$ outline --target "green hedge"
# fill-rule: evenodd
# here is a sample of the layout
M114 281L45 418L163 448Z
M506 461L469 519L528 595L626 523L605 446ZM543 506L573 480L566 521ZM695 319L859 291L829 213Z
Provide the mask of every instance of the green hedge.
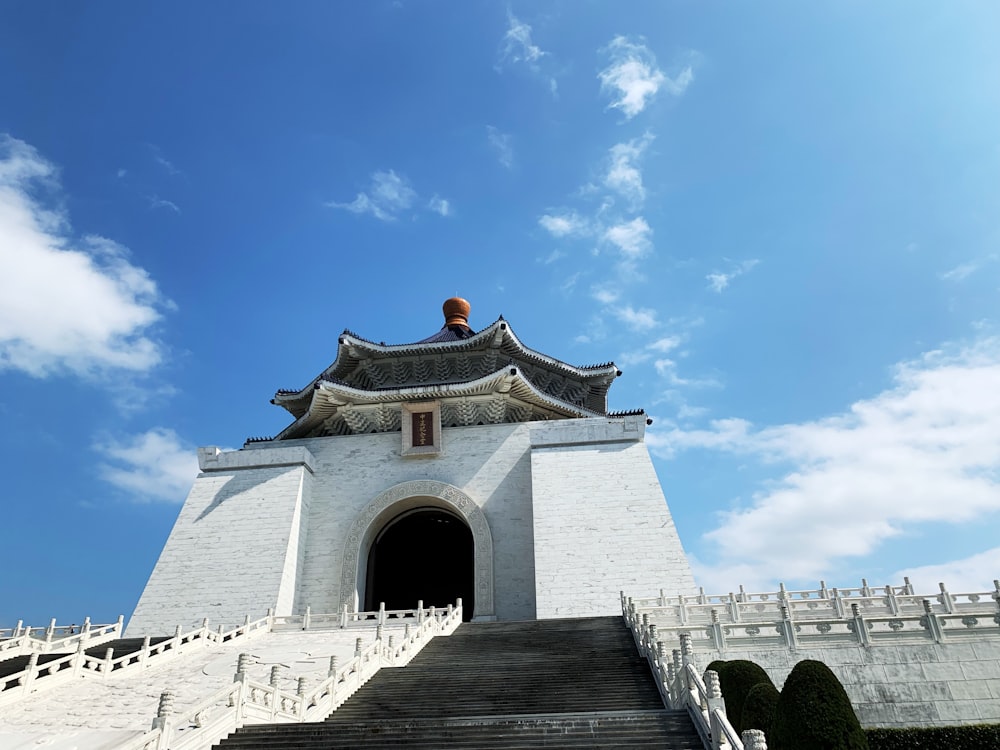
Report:
M804 660L795 665L784 684L768 742L769 750L869 750L869 744L842 685L830 669L822 661Z
M937 750L944 748L959 750L1000 750L1000 725L971 725L967 726L924 728L890 729L884 728L870 729L866 731L870 750Z
M780 698L780 693L770 681L759 683L753 686L747 695L741 714L741 725L743 730L750 729L758 729L764 732L766 738L770 735L773 721Z
M732 660L726 662L719 671L721 692L725 702L727 718L739 735L746 728L742 722L742 716L746 699L752 688L758 684L763 683L774 686L765 670L755 663L747 660Z

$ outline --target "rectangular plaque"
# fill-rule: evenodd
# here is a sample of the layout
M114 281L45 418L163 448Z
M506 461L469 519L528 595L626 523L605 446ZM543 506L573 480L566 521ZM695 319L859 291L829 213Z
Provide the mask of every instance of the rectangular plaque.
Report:
M441 409L439 401L423 401L401 404L402 418L402 456L406 457L423 456L435 456L440 454L442 449L441 442L442 437L441 426Z
M412 426L412 436L411 441L412 447L424 447L434 444L434 436L433 411L411 412Z

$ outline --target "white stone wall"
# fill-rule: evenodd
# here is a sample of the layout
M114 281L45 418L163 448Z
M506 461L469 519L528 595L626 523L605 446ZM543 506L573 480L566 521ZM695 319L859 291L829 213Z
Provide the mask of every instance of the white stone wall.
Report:
M752 649L727 649L723 656L697 652L695 659L699 670L704 670L715 657L727 660L746 659L763 666L779 689L796 663L806 659L818 660L829 666L844 686L861 724L867 727L922 727L982 723L1000 723L1000 640L992 637L962 643L885 645L870 647L841 645L824 648L797 649L793 652L783 648Z
M198 476L169 537L128 626L128 636L171 634L178 623L188 629L207 616L212 624L241 624L246 613L256 620L270 607L280 607L276 614L290 614L296 581L295 566L300 536L298 520L303 508L303 488L310 474L307 466L281 463L276 466L260 465L207 471Z
M581 420L535 424L532 430L531 470L532 476L536 580L535 587L537 618L547 618L619 614L619 592L654 590L663 587L676 594L694 594L694 581L647 450L641 439L645 425L636 418L621 420Z
M202 448L199 456L203 472L197 479L129 625L128 635L171 632L175 623L195 624L207 615L214 622L240 622L245 612L256 618L273 606L279 612L338 612L343 595L353 601L355 580L342 589L345 554L359 553L359 577L363 582L368 538L347 539L356 518L381 493L404 482L431 480L458 489L483 511L492 539L494 613L501 620L616 613L619 589L645 590L670 584L675 592L694 593L693 580L642 438L645 426L643 417L587 419L445 428L441 454L431 457L403 457L399 432L253 444L230 454Z

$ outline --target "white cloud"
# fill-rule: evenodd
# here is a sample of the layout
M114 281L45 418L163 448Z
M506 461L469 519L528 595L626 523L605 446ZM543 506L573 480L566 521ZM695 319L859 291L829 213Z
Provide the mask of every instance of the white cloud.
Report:
M616 36L605 49L610 59L609 65L599 73L602 90L611 95L613 100L609 107L619 109L630 119L641 112L661 88L675 96L682 94L693 78L692 66L685 66L675 78L670 78L658 68L654 55L644 44L633 42L623 36Z
M761 462L786 466L780 478L757 493L750 504L721 514L718 526L704 537L716 549L716 562L704 574L720 581L738 564L751 573L750 584L782 577L800 579L826 578L840 558L870 555L882 542L919 524L969 522L1000 511L1000 339L989 339L949 354L938 351L898 366L892 387L875 396L852 405L848 411L825 419L753 430L748 422L738 419L720 420L701 430L672 429L662 434L656 451L666 457L682 449L709 448L756 456ZM731 580L729 586L746 581Z
M734 279L747 273L760 263L759 259L752 259L742 262L734 266L730 271L725 273L717 271L711 273L706 276L706 280L709 282L708 288L717 293L724 291Z
M17 369L39 378L62 369L93 376L110 370L147 371L161 360L161 345L151 337L150 329L161 317L160 308L169 306L146 271L130 263L127 249L104 237L92 236L76 239L64 211L44 205L44 198L59 197L56 170L29 145L7 135L0 135L0 263L5 271L0 276L0 369Z
M513 152L510 134L503 133L493 126L487 126L487 135L489 144L494 150L501 165L509 169L512 165L513 161Z
M430 200L428 204L428 209L444 217L452 216L452 209L449 201L435 194Z
M158 427L141 434L129 436L121 440L105 439L96 443L92 448L104 457L98 468L100 477L130 495L135 501L149 501L154 500L180 503L184 500L199 470L195 448L181 440L173 430Z
M501 63L515 63L524 62L530 65L537 63L547 53L532 42L531 36L532 30L531 26L519 20L508 9L508 28L503 38L503 46L501 54Z
M388 171L377 171L372 174L370 187L367 192L359 192L354 200L348 203L328 202L327 206L346 210L358 214L369 213L383 221L394 221L399 213L410 208L418 196L405 177L396 174L392 169Z
M651 247L650 236L653 232L643 217L637 217L633 220L613 225L605 230L604 239L618 248L622 255L631 260L642 257L648 253Z
M612 313L630 328L637 331L649 330L656 327L658 323L655 310L646 308L636 309L630 306L627 306L619 308L615 308Z
M944 583L949 591L955 593L964 593L990 591L994 589L993 581L1000 577L1000 546L960 559L943 563L909 568L900 571L892 576L891 580L901 580L907 576L917 593L929 593L938 591L938 583Z
M589 222L574 211L555 214L545 214L538 219L538 223L551 234L556 237L579 236L585 236L591 231Z
M960 281L971 275L979 268L978 264L971 262L967 262L959 265L941 275L941 279L952 281Z
M645 345L641 350L628 352L623 353L619 358L623 365L639 364L650 360L657 354L665 354L679 347L682 339L678 336L666 336L655 340ZM657 364L658 370L660 365L658 360Z
M603 183L609 188L616 191L628 200L634 209L642 204L646 195L638 162L644 151L655 137L648 133L641 138L633 139L627 142L617 144L610 149L609 156L609 167Z
M163 156L159 148L150 144L150 149L154 159L169 175L177 175L182 172L173 163Z
M544 257L538 258L538 262L548 265L557 261L566 256L565 252L556 249Z
M591 293L593 298L602 304L608 305L612 304L618 300L620 296L619 292L615 290L601 287L594 287Z
M180 213L180 209L178 205L170 200L162 199L155 195L153 195L148 198L151 210L152 209L166 208L176 213Z

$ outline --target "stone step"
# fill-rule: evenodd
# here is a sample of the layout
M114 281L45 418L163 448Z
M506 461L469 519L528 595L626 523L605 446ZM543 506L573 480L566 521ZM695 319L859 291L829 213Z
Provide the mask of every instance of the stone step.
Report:
M451 750L527 750L537 748L674 748L678 750L701 750L702 744L687 713L665 710L647 664L637 653L632 637L620 618L583 618L579 619L461 625L450 637L431 640L406 668L381 670L323 723L247 726L220 743L221 750L310 750L416 748Z

